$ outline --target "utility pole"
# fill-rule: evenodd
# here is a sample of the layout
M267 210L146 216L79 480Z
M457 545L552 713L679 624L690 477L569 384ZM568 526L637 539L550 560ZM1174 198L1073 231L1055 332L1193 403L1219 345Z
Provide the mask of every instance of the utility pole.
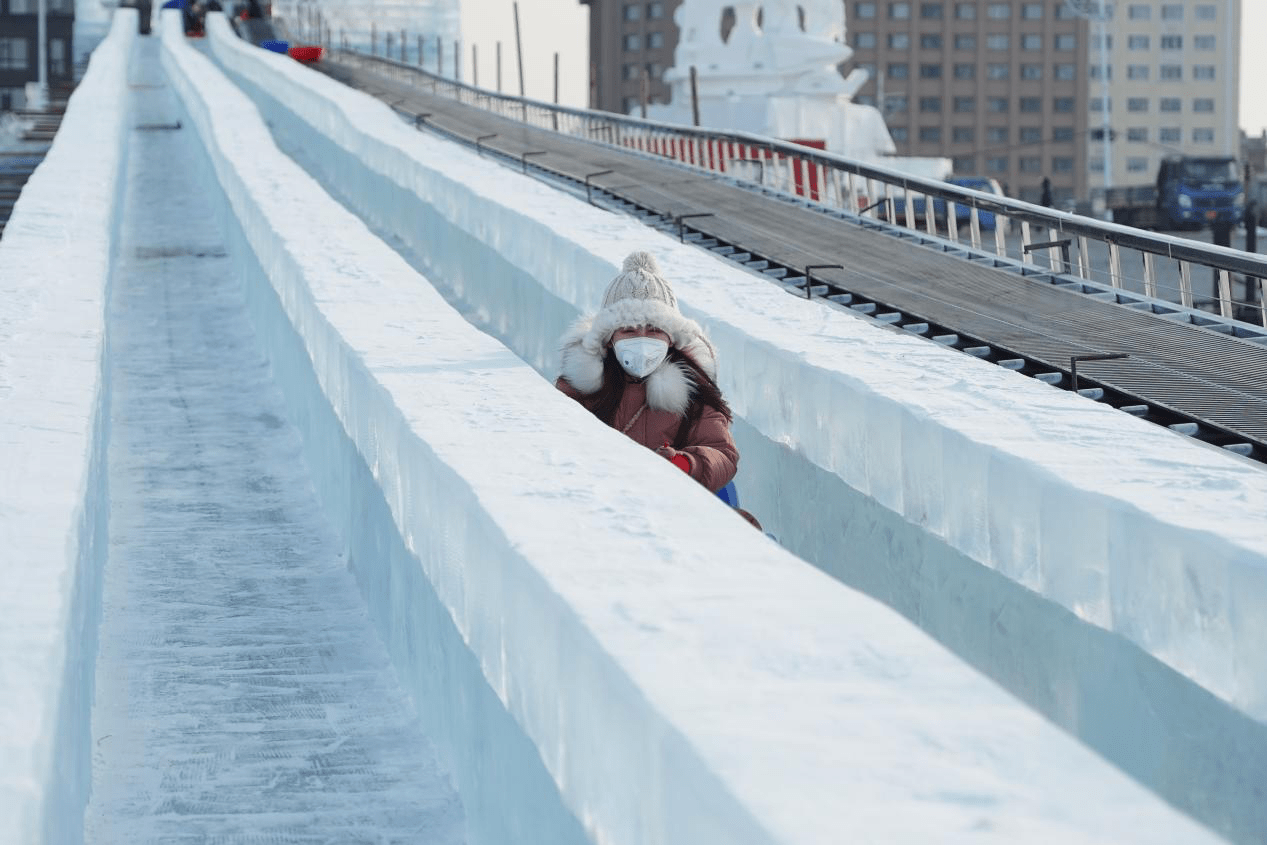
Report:
M523 65L518 6L518 2L514 2L513 7L515 30L517 59L519 79L519 94L522 99L525 95Z
M37 96L39 101L36 107L40 110L48 109L49 89L48 85L47 38L47 0L38 0L37 58L38 66L38 91Z

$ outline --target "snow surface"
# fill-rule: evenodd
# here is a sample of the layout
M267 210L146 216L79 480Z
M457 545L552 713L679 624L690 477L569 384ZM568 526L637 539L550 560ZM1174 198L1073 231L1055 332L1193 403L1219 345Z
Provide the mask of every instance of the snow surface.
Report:
M127 57L136 32L135 12L124 12L92 58L88 72L72 96L63 123L45 159L26 184L0 242L0 500L0 551L6 588L0 592L0 800L0 843L74 842L88 788L89 755L88 722L100 571L105 552L105 447L109 383L102 375L106 348L103 324L130 121L127 106Z
M836 842L842 835L883 841L1173 839L1207 835L963 665L890 610L813 570L754 533L687 477L667 473L661 460L599 424L498 343L470 328L430 285L288 161L270 152L267 131L236 93L177 38L169 55L185 75L181 88L250 250L273 284L286 321L263 292L247 293L285 390L324 464L318 483L328 501L344 502L353 564L408 683L425 690L426 659L411 660L410 626L432 623L397 592L416 556L444 610L592 841ZM363 510L380 493L409 554L387 573L359 555L376 551L382 531ZM473 750L452 744L446 750L475 827L498 822L471 808L490 806L467 762ZM241 59L255 73L312 74L249 49ZM215 48L236 52L220 20L211 23ZM278 95L319 105L322 97L298 87ZM370 112L371 125L391 138L394 127ZM331 408L342 430L333 433L321 418ZM538 238L539 225L513 237Z
M1267 480L1256 465L1106 408L822 305L785 297L773 284L627 220L592 208L401 125L385 107L314 74L212 37L218 56L255 95L280 139L377 230L402 245L474 320L549 377L557 372L556 337L577 312L592 311L628 249L655 251L677 285L684 310L704 322L723 351L722 385L739 413L741 496L788 547L846 581L882 598L1130 773L1230 835L1254 840L1267 824L1260 784L1267 782L1266 673L1253 645L1262 638Z

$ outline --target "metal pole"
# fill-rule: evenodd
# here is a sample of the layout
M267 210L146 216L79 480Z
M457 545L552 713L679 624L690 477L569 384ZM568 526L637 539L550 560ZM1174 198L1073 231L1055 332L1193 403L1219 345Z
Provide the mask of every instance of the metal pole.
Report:
M443 76L443 51L442 38L439 36L436 37L437 63L437 76Z
M519 93L520 97L525 97L523 65L518 6L517 0L513 5L517 59L519 79Z
M697 72L696 68L693 64L690 68L691 98L692 104L693 126L700 126L698 95L697 84Z
M501 44L499 40L496 44L495 55L496 53L496 91L501 94L502 88L502 72L501 49Z
M478 76L478 64L477 45L472 44L472 83L475 87L479 87Z
M456 40L454 42L454 79L461 82L461 60L460 41Z
M44 110L48 108L48 72L47 49L47 0L38 0L37 49L39 99L38 110Z
M555 51L553 58L554 83L553 90L553 103L558 106L559 100L559 53Z
M640 93L641 115L643 119L647 119L647 106L649 83L648 73L644 65L640 77Z

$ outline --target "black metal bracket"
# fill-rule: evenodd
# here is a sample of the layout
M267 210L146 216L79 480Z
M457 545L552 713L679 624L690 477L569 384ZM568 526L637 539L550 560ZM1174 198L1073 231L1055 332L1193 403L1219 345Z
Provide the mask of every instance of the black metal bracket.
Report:
M804 269L805 279L806 299L812 298L812 271L818 269L844 269L841 265L831 264L819 264L815 265L807 265Z
M420 113L415 115L414 122L414 127L420 129L422 125L433 113Z
M683 221L691 218L710 217L715 215L713 213L703 212L701 213L693 213L676 216L675 220L679 230L679 236L680 242L684 242L684 231L685 227Z
M548 154L548 151L540 150L535 150L533 151L526 151L521 154L521 158L523 173L527 174L527 160L529 156Z
M863 215L888 201L888 197L884 197L858 211L858 215Z
M1125 359L1131 357L1126 353L1101 353L1097 354L1091 354L1075 355L1070 357L1071 381L1071 385L1073 392L1077 393L1078 389L1079 379L1077 365L1079 361L1096 361Z
M614 170L609 169L587 174L585 177L585 183L587 195L587 200L592 206L592 190L591 179L596 177L610 174L614 172Z
M482 142L494 138L498 136L498 133L486 134L488 135L478 136L475 140L475 142L478 154L482 157L483 152L482 149Z
M1070 249L1072 242L1072 238L1065 238L1052 241L1028 244L1023 246L1023 253L1027 254L1040 249L1047 249L1057 247L1061 249L1063 265L1062 271L1066 273L1071 266L1070 253Z

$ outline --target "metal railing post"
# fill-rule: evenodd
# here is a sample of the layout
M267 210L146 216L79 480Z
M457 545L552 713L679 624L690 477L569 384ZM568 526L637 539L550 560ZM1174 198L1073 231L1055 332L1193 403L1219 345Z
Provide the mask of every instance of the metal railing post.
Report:
M830 264L819 264L817 265L808 265L804 268L806 297L808 299L812 299L812 290L813 286L812 271L818 269L843 269L842 265Z

